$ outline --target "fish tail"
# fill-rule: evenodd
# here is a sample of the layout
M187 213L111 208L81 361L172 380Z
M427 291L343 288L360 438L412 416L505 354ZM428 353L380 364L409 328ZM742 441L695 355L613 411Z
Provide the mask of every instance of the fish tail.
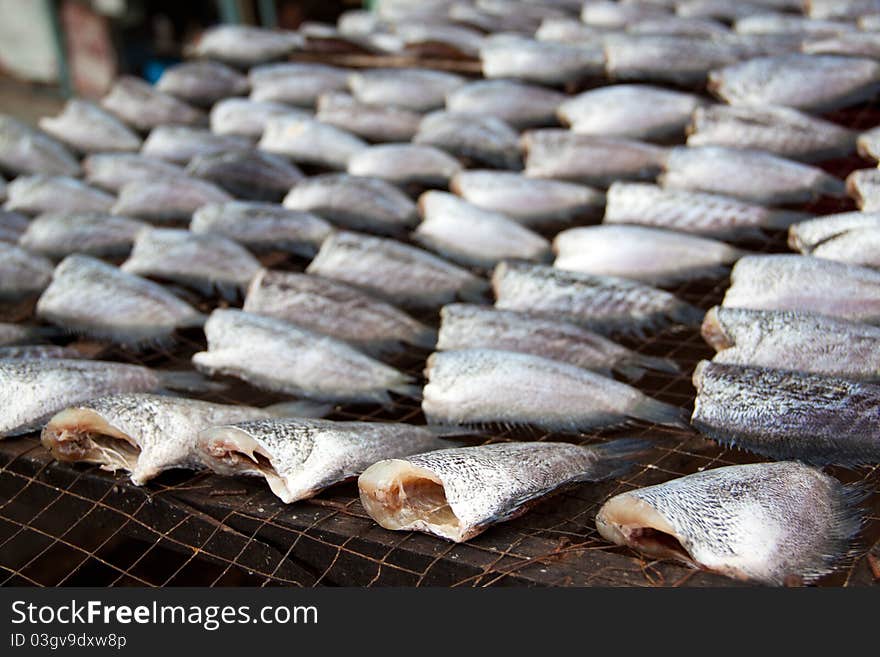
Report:
M670 314L671 319L676 322L686 326L699 327L702 323L705 314L703 310L685 302L680 302L673 310Z
M201 313L195 313L194 315L184 320L179 324L179 328L199 328L203 327L208 318L208 315Z
M651 370L675 374L681 371L680 366L672 359L650 356L633 352L629 357L615 367L615 370L619 372L627 378L631 380L638 380L643 376L646 370Z
M316 402L307 400L292 401L279 403L262 408L264 410L273 414L279 417L299 417L322 418L329 414L334 408L333 404Z
M422 326L410 339L409 341L412 345L432 350L436 347L438 335L436 330L427 326Z
M821 179L817 188L817 192L821 195L825 195L838 198L846 196L846 184L836 177L829 175L824 175Z
M435 424L424 427L438 437L472 436L482 433L478 428L468 426L452 424Z
M685 411L679 407L668 404L646 396L642 396L629 413L631 417L656 424L681 428L686 428L688 425Z
M620 476L631 469L636 458L649 452L652 448L652 444L646 440L634 438L623 438L589 447L600 457L590 470L590 480L601 480Z
M766 224L767 228L780 230L787 229L793 224L803 221L813 216L804 212L784 210L777 210L768 213L766 217Z
M420 399L422 396L422 386L417 384L407 383L402 383L389 387L390 390L400 395L414 399Z
M192 392L213 392L225 390L227 385L206 379L203 375L198 372L192 371L157 371L161 387L165 389Z

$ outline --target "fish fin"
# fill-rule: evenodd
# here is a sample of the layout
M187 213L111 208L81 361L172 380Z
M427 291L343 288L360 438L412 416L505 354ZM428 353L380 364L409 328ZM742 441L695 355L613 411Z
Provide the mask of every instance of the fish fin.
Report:
M208 315L203 313L195 313L194 315L181 322L179 325L180 328L199 328L203 327L208 318Z
M584 481L600 481L620 476L632 468L635 458L646 454L654 447L650 441L637 438L623 438L587 447L595 452L599 457L590 470L583 478Z
M224 384L206 379L203 375L198 372L192 371L161 371L155 371L159 377L162 388L173 390L192 392L216 392L225 390L228 387Z
M643 395L642 397L629 412L628 415L634 418L653 423L680 428L688 428L688 423L684 409L657 400Z
M464 425L444 424L428 425L426 428L437 437L471 436L483 433L479 428Z
M402 383L389 387L390 390L400 395L414 399L421 399L423 390L421 385L409 383ZM390 398L388 398L386 404L390 403Z
M675 322L688 326L692 326L697 327L701 326L705 313L702 309L682 301L669 313L669 317Z
M619 364L615 365L614 370L631 380L638 380L644 375L646 370L651 370L673 374L681 372L680 366L672 359L650 356L634 352L629 357Z
M280 417L300 417L323 418L334 410L334 405L329 403L323 403L307 400L298 400L273 404L262 409Z

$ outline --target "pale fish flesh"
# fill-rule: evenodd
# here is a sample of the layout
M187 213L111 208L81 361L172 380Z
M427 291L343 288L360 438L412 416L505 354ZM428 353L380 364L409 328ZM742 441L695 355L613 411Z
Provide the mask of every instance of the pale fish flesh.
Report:
M517 129L557 124L556 112L560 104L568 98L565 94L540 86L504 80L479 80L465 85L451 92L446 98L446 109L452 112L489 115L500 119Z
M20 176L8 184L8 199L4 207L8 210L34 215L46 212L108 212L115 202L114 196L90 186L77 179L64 176L36 175Z
M252 90L250 96L251 100L260 101L280 102L303 107L312 108L323 93L345 89L350 72L345 69L316 63L290 63L286 62L259 66L250 70L249 77Z
M30 223L20 239L19 244L30 251L56 259L60 259L72 253L78 253L100 257L115 257L127 255L138 232L147 226L144 222L124 217L101 213L59 212L42 214Z
M281 116L269 119L258 147L268 152L285 156L299 163L315 165L332 169L345 169L356 154L367 149L368 143L349 132L313 119Z
M446 101L447 95L465 84L466 80L460 76L450 73L425 69L372 69L350 73L348 84L354 96L363 103L374 105L386 105L403 108L418 112L424 112L442 107Z
M165 69L154 87L161 92L174 96L195 105L208 106L225 98L244 95L249 92L250 86L247 77L227 66L215 61L192 61L176 64Z
M141 138L112 114L90 102L78 99L72 99L67 102L61 113L56 117L45 117L39 120L40 127L47 133L60 140L72 148L82 153L129 151L137 151L141 145Z
M880 212L880 169L861 169L852 172L846 179L846 188L848 193L856 202L859 209L864 212Z
M418 127L418 131L412 139L413 143L429 145L442 149L457 157L465 158L479 164L504 169L522 169L522 162L519 150L519 134L502 120L491 116L467 114L443 111L436 111L424 117Z
M398 185L415 184L429 186L447 187L450 178L462 169L461 163L455 158L443 151L432 146L404 143L406 144L382 144L369 147L354 154L348 162L348 173L355 176L375 177Z
M101 106L137 130L146 131L161 125L199 125L205 123L207 117L203 112L187 103L162 92L143 80L132 76L122 76L116 80L109 92L101 101Z
M864 158L876 161L880 161L880 129L876 128L862 133L857 140L857 146L859 154Z
M75 156L62 144L46 134L9 115L0 114L0 169L15 175L38 174L74 176L80 174L80 165Z
M549 85L561 85L580 82L590 78L603 77L605 58L601 42L557 43L537 40L517 35L497 34L486 38L479 51L483 75L489 79L498 78L519 80Z
M880 57L880 34L852 31L851 32L835 36L809 39L803 45L803 52L813 54L833 55L870 58L875 59Z
M880 229L880 212L845 212L818 217L794 224L789 228L788 243L789 247L804 254L809 254L824 242L852 231L870 228L875 229Z
M120 190L118 198L111 210L114 214L133 217L156 223L173 223L187 221L196 210L206 204L232 201L232 196L212 183L194 178L184 174L175 178L146 179L129 182Z
M373 105L362 102L344 92L330 92L323 95L318 99L316 117L319 121L348 131L362 138L375 142L402 142L409 141L415 135L422 117L415 111L388 105Z
M282 58L294 50L304 45L304 37L297 32L276 30L247 25L225 24L212 27L202 33L192 53L200 57L221 61L239 66L247 67Z
M303 118L312 115L309 111L284 104L265 101L255 101L243 98L229 98L220 101L213 106L210 113L210 127L212 132L221 135L237 135L257 140L261 137L266 125L270 119L277 117Z

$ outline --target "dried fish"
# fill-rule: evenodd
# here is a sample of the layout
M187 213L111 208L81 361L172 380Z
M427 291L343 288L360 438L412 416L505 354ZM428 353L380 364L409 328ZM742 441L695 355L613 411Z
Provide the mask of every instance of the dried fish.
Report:
M827 241L850 232L868 228L875 229L880 228L880 212L847 212L818 217L792 225L789 230L788 243L791 248L805 254L809 254L817 247Z
M120 76L108 93L101 101L102 107L115 115L129 125L141 131L146 131L162 125L199 125L204 123L206 119L204 112L172 96L162 93L146 82L133 76Z
M452 156L437 148L430 146L407 143L408 144L382 144L369 147L353 154L348 163L348 173L357 176L375 177L397 184L413 184L446 187L450 178L462 169L460 162Z
M246 288L252 278L261 267L260 262L243 247L231 240L217 234L197 234L188 230L174 229L146 228L138 234L130 256L120 267L124 272L175 282L195 290L204 295L211 295L216 289L223 298L234 299Z
M705 104L705 100L695 95L649 85L629 84L617 84L586 91L562 103L557 110L560 118L575 133L605 137L620 137L646 140L672 138L683 134L694 110Z
M624 28L633 23L649 18L659 18L669 15L669 9L660 5L649 3L632 4L606 1L584 3L580 16L583 23L590 26L608 29L617 29Z
M398 188L380 179L339 174L326 174L303 179L294 186L284 199L284 206L292 210L313 212L341 226L385 234L396 234L416 224L418 220L417 208L414 202Z
M248 25L225 24L211 27L203 33L194 49L194 54L200 57L222 61L230 64L247 67L282 58L291 52L304 45L304 37L297 32L272 30Z
M630 22L626 27L626 32L633 34L639 34L661 36L696 37L708 37L712 38L728 34L730 30L725 24L712 18L688 17L673 15L667 15L657 18L644 18L634 22Z
M815 465L837 464L848 466L880 462L880 435L877 431L877 410L880 405L880 385L835 377L764 368L701 361L694 372L693 381L697 390L692 425L715 441L779 460L795 459Z
M19 324L0 322L0 347L8 347L22 345L30 345L34 343L41 342L47 338L53 337L57 334L57 330L51 327L38 326L23 324Z
M0 207L0 242L4 242L13 244L17 244L20 237L28 227L29 223L28 218L18 213L5 210Z
M687 17L705 17L732 22L744 17L755 15L764 9L763 3L759 0L755 2L744 2L740 0L684 0L676 5L676 11L679 15Z
M201 326L205 318L192 307L158 284L126 272L89 256L75 254L67 257L55 268L51 283L37 302L36 314L40 318L74 332L132 347L167 341L177 328Z
M49 283L52 276L53 265L50 261L43 257L29 252L17 246L0 241L0 300L12 300L35 295L43 291Z
M77 179L64 176L56 176L36 174L27 176L19 176L8 185L8 199L4 207L8 210L29 214L39 214L45 212L63 211L70 212L108 212L114 203L114 197Z
M348 84L354 96L361 102L372 105L384 105L408 109L417 112L424 112L442 107L446 100L447 95L465 84L466 80L460 76L438 70L414 69L374 69L352 72L348 79Z
M189 228L193 233L219 235L244 245L253 251L287 251L305 257L312 257L317 251L321 243L332 230L332 225L312 213L290 210L276 204L266 203L233 201L222 203L211 203L201 206L194 214Z
M592 446L579 446L560 442L506 443L440 450L414 456L379 461L366 470L358 480L361 501L368 514L385 529L422 531L456 542L464 542L478 535L494 524L515 518L545 497L579 484L604 480L621 474L632 466L632 460L646 448L640 441L620 440Z
M438 306L452 301L457 297L478 302L487 286L486 281L463 269L427 252L391 239L381 238L343 231L330 234L323 243L318 254L308 267L307 272L351 284L400 305L425 307Z
M487 115L502 119L516 129L557 124L556 113L558 106L568 98L565 94L540 86L504 80L479 80L462 86L449 93L446 99L446 109L450 112Z
M735 44L702 37L638 34L611 34L604 38L607 75L613 79L672 83L684 85L703 84L711 70L738 61L742 55L742 49Z
M402 40L404 47L408 49L415 48L418 53L421 46L429 52L438 51L455 56L476 57L480 51L481 46L485 39L485 35L481 31L460 25L443 22L426 22L419 20L396 21L394 29L396 35Z
M80 165L72 153L62 144L40 131L9 115L0 114L0 168L15 175L33 174L60 175L74 176L80 174Z
M63 212L42 214L32 221L19 240L20 245L32 252L53 258L60 259L72 253L80 253L100 257L124 256L128 253L138 232L147 225L143 222L123 217L101 213Z
M854 171L846 178L846 188L848 193L856 202L859 209L864 212L876 212L880 211L880 169L864 169Z
M258 145L260 149L288 157L299 163L310 164L333 169L344 169L356 154L367 149L367 142L346 131L313 119L288 117L274 117L267 122L263 136Z
M676 147L669 152L664 173L657 179L662 187L723 194L751 202L767 204L805 203L824 196L840 197L845 195L845 187L842 181L816 167L792 161L764 152L714 146Z
M259 66L250 70L249 78L252 89L250 98L255 101L280 102L303 107L314 107L320 95L328 92L344 90L347 86L349 71L345 69L321 64L309 63L292 63L287 62Z
M435 345L437 333L397 308L345 284L318 276L289 272L262 270L253 279L248 289L243 308L247 312L282 319L312 331L343 340L365 351L371 352L394 351L403 343L430 349Z
M870 269L809 256L793 255L744 256L737 263L731 272L731 284L722 303L725 307L814 312L840 318L875 323L880 321L880 273Z
M574 44L546 42L511 34L497 34L486 38L479 50L483 73L486 78L505 78L550 85L560 85L602 76L604 72L605 57L601 42L585 42Z
M385 105L373 105L361 102L349 94L340 92L331 92L322 95L318 100L316 118L322 122L337 127L374 142L399 142L408 141L415 135L422 117L418 113L408 109Z
M325 401L373 402L386 404L390 402L388 390L407 396L418 396L420 390L411 384L408 376L391 367L369 357L342 341L303 329L282 320L231 309L216 309L204 325L209 349L193 355L192 362L202 372L235 376L258 388Z
M467 114L443 111L438 111L427 115L423 118L413 139L414 143L433 146L446 151L455 156L472 160L477 163L504 169L522 169L522 163L519 151L519 134L502 120L491 116Z
M550 319L560 319L602 332L623 332L636 333L674 323L697 326L703 318L703 312L669 293L631 280L607 276L599 276L567 271L544 265L505 261L496 266L491 280L496 299L495 308L526 312Z
M496 349L530 354L571 364L609 376L613 370L631 379L639 379L649 369L677 373L678 367L674 361L642 355L632 351L604 337L576 325L554 319L542 319L526 313L501 310L487 306L467 304L447 304L441 311L441 324L436 346L439 351L471 349Z
M155 87L159 91L176 97L195 105L208 106L225 98L246 95L250 89L248 78L230 67L215 61L191 61L176 64L164 70Z
M554 238L553 247L556 257L554 266L561 269L597 275L617 276L659 285L669 284L690 279L719 277L746 252L719 241L658 228L622 225L602 225L569 229L561 232Z
M577 44L595 38L603 33L605 29L589 26L577 19L568 17L560 18L547 17L543 20L534 34L536 40L559 43L570 43Z
M162 178L154 180L133 181L124 186L111 210L114 214L133 217L157 223L171 223L187 221L196 210L206 204L231 201L232 197L214 184L183 175L176 178Z
M612 543L627 546L652 558L669 559L742 580L750 579L767 584L784 585L792 576L811 583L849 561L854 538L862 525L858 491L842 485L832 477L800 463L782 462L729 466L696 473L661 484L622 493L608 500L597 515L596 526L602 536Z
M293 185L303 178L302 171L284 158L254 149L248 149L195 156L190 162L185 173L213 183L238 198L259 201L280 201Z
M257 140L261 137L266 125L271 118L280 117L304 118L312 116L310 111L281 103L262 101L256 101L244 98L227 98L216 103L212 108L210 114L210 127L212 132L221 135L237 135Z
M880 129L876 128L862 133L857 140L857 146L859 154L866 159L871 159L876 161L880 161Z
M85 153L99 152L136 151L142 146L140 137L113 115L94 104L80 99L70 99L57 117L45 117L39 120L40 127L48 134L58 139L77 151Z
M607 186L616 180L625 179L641 180L652 179L661 171L667 156L667 149L641 142L617 138L577 134L568 130L556 129L542 129L525 132L521 144L526 154L526 175L532 177L561 179L599 186Z
M876 268L880 268L880 229L875 227L851 230L831 238L815 247L811 252L812 256L850 264Z
M118 193L127 183L137 181L154 181L161 178L176 178L184 175L184 170L175 164L133 153L92 154L82 161L86 176L86 180L91 184Z
M714 362L821 374L859 380L877 379L880 374L880 353L877 348L880 343L880 327L835 318L807 312L756 310L715 306L706 313L702 328L702 336L718 353L713 357Z
M805 11L811 18L820 19L839 19L843 20L852 19L868 14L880 12L880 0L807 0L804 4Z
M239 136L214 134L210 130L186 126L160 125L152 130L142 146L141 153L146 156L164 160L178 164L185 164L197 156L204 155L221 154L227 151L247 149L253 145L250 139Z
M673 189L665 189L652 184L615 182L607 191L604 223L638 224L708 236L733 238L760 235L761 229L782 229L809 216L804 213L782 210L775 210L722 195Z
M802 15L768 12L741 17L737 20L734 26L735 31L742 34L760 34L765 35L790 34L820 37L833 36L843 33L854 33L854 26L850 22L815 19Z

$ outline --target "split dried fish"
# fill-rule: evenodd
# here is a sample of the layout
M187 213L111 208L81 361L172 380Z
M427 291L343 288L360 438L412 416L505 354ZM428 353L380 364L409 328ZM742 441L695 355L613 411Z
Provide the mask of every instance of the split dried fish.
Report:
M852 23L841 21L821 20L802 15L767 12L739 18L734 25L735 31L742 34L794 34L798 35L822 37L854 32L854 27Z
M250 99L257 101L280 102L298 106L312 108L322 94L333 91L340 91L346 89L349 73L346 69L315 63L292 63L286 62L259 66L250 70L249 78L252 89Z
M480 48L479 53L484 76L490 79L497 78L514 79L549 85L560 85L582 81L586 79L604 76L605 57L601 42L563 43L546 42L511 34L496 34L486 38Z
M880 129L875 128L862 133L857 140L857 146L859 154L864 158L873 160L880 161Z
M374 142L403 142L411 140L418 129L421 115L411 110L387 105L373 105L361 102L349 94L340 92L330 92L323 95L318 99L316 117L319 121L337 127Z
M85 153L100 152L137 151L141 145L141 138L113 115L90 102L78 99L70 99L57 117L45 117L39 120L40 127L48 134L58 139L77 151Z
M280 201L293 185L303 178L302 171L284 158L254 149L248 149L196 156L191 160L186 170L189 175L209 181L240 199L259 201Z
M638 224L721 238L747 237L761 234L761 229L784 229L808 216L804 213L769 208L722 195L674 189L665 189L652 184L616 182L607 191L604 222L608 224Z
M845 195L845 187L842 181L818 168L759 151L741 150L716 146L676 147L669 152L664 172L658 179L661 186L672 189L681 189L723 194L751 202L766 204L806 203L822 196L840 197Z
M348 162L348 173L352 175L379 178L395 184L413 184L446 187L450 178L463 168L457 159L437 148L430 146L407 143L405 144L382 144L369 147L354 154Z
M565 94L540 86L504 80L479 80L462 86L449 93L446 99L446 110L458 113L490 115L500 119L517 129L557 124L556 112L559 105L568 98Z
M466 114L443 111L436 111L423 118L413 139L413 143L437 147L457 157L465 158L486 166L507 169L522 169L522 164L519 148L519 134L502 120L491 116Z
M548 260L550 253L550 244L546 239L502 214L475 206L457 196L445 192L431 191L420 195L419 204L423 219L412 235L414 240L463 265L490 268L502 259L515 258L527 260Z
M880 211L880 169L864 169L854 171L846 178L846 188L848 193L855 201L860 210L864 212L876 212Z
M754 15L763 10L764 6L760 0L756 2L745 2L738 0L685 0L676 4L676 11L679 15L689 17L705 17L732 22L747 16Z
M53 265L48 259L11 244L0 242L0 300L12 300L39 294L47 287L52 276Z
M244 98L227 98L216 103L212 108L210 114L210 128L213 133L221 135L236 135L257 140L261 137L266 125L270 119L277 117L305 118L311 116L311 112L285 104L265 101L256 101Z
M526 132L522 138L522 147L526 154L526 175L531 177L559 179L606 187L616 180L625 179L639 180L652 179L661 171L667 156L667 149L641 142L626 139L577 134L569 130L555 129L543 129Z
M722 303L725 307L814 312L840 318L875 323L880 321L880 273L871 269L808 256L794 255L758 255L741 258L731 272L731 284Z
M644 18L634 22L630 22L626 27L627 33L661 36L697 37L716 37L727 34L731 31L724 23L711 18L689 17L674 15L665 15L657 18Z
M186 126L161 125L151 130L142 147L141 153L146 156L164 160L178 164L185 164L197 156L219 154L229 151L246 149L252 146L250 139L244 137L232 135L217 135L206 129Z
M467 304L447 304L441 311L441 324L436 346L439 351L471 349L496 349L530 354L571 364L609 376L613 370L631 379L639 379L649 369L677 373L678 367L673 361L643 355L632 351L602 336L570 323L536 317L527 313L501 310L487 306Z
M834 377L771 369L701 361L694 372L693 381L697 391L692 423L700 432L721 443L780 460L795 459L815 465L836 464L850 466L880 462L880 436L877 429L877 410L880 403L880 385Z
M137 181L141 182L167 178L172 179L185 175L184 170L175 164L133 153L109 153L91 155L82 160L87 182L93 185L118 193L127 183Z
M794 576L808 584L833 571L850 559L853 541L861 526L860 495L857 490L842 485L832 477L800 463L781 462L729 466L696 473L661 484L619 494L606 502L597 515L596 524L600 534L610 542L627 546L652 558L669 559L742 580L750 579L767 584L784 585Z
M204 112L174 97L159 91L147 82L132 76L122 76L117 79L108 93L101 101L102 107L115 115L129 125L141 131L146 131L162 125L201 125L207 120Z
M556 257L554 266L561 269L597 275L617 276L659 285L671 284L684 280L702 278L717 278L725 274L728 266L744 255L744 251L715 240L657 228L621 225L602 225L569 229L561 232L554 238L553 247Z
M88 185L77 179L64 176L56 176L36 174L27 176L19 176L8 185L8 199L4 207L8 210L31 214L60 211L73 212L108 212L115 202L114 196Z
M869 100L880 88L880 63L871 59L825 55L790 54L781 56L756 58L715 71L710 76L709 89L732 105L781 105L814 112L823 112Z
M356 154L367 149L368 144L354 134L316 120L307 118L275 117L268 121L262 138L258 145L260 149L288 157L299 163L310 164L333 169L345 169Z
M580 20L568 17L560 18L547 17L543 20L534 34L536 40L560 43L572 43L577 44L596 37L603 33L604 29L586 25Z
M672 138L682 135L694 111L705 104L705 100L696 95L648 85L632 84L617 84L586 91L562 103L558 109L559 118L576 133L606 137L620 137L646 140Z
M624 28L633 23L649 18L659 18L669 15L670 11L665 7L658 4L646 3L633 4L603 1L585 3L579 16L584 24L607 29L617 29Z
M640 441L620 440L592 446L581 446L556 442L504 443L435 451L408 457L380 461L367 469L358 480L361 501L368 514L384 528L392 530L414 530L429 533L451 541L464 542L478 535L494 524L515 518L546 497L579 484L604 480L621 474L633 466L632 459L646 450Z
M446 72L424 69L372 69L350 73L348 84L353 94L359 101L372 105L385 105L403 108L418 112L424 112L442 107L446 100L447 95L465 84L466 80L460 76Z
M0 168L15 175L39 174L75 176L80 173L80 165L72 153L62 144L40 131L9 115L0 114Z
M130 250L135 237L147 224L129 218L100 213L61 212L43 214L32 221L20 239L19 244L32 252L56 259L60 259L72 253L80 253L98 257L114 257L126 255Z
M476 206L499 212L526 226L539 226L567 221L584 216L593 216L601 212L606 196L601 192L592 188L574 183L547 179L529 178L519 173L469 169L457 173L450 181L450 190Z
M289 209L316 213L334 223L347 228L365 230L382 234L397 234L417 223L418 215L416 204L401 190L388 182L374 178L353 176L346 174L326 174L306 178L297 183L284 198L284 206Z
M202 325L205 319L203 315L160 285L126 272L89 256L75 254L67 257L55 268L52 281L37 303L36 314L40 318L74 332L132 347L167 341L176 329Z
M193 215L189 228L193 233L219 235L244 245L253 251L286 251L305 257L313 257L322 242L332 230L332 226L321 218L311 213L292 210L270 203L233 201L222 203L212 203L201 206Z
M391 367L371 358L342 341L303 329L282 320L231 309L218 309L212 313L205 325L209 350L196 353L191 360L197 369L203 372L237 377L258 388L324 401L370 402L386 404L390 402L389 390L407 396L418 396L420 390L411 384L408 376Z
M742 49L733 44L701 37L639 34L612 34L604 38L607 74L611 79L671 83L685 85L703 84L713 69L738 61L742 55Z
M880 268L880 228L863 228L849 231L831 238L815 247L811 252L812 256L851 264L876 268Z
M209 296L216 290L225 299L235 299L247 286L252 278L261 267L259 261L242 246L231 240L217 234L197 234L184 229L146 228L138 234L129 257L120 267L123 271L138 275L174 282L196 290L203 295Z
M232 68L215 61L190 61L174 65L164 70L154 87L159 91L174 96L194 105L209 106L225 98L246 95L250 89L248 78Z
M862 380L880 377L880 358L878 350L880 343L880 328L871 325L843 320L807 312L756 310L715 306L707 312L702 328L702 336L717 352L712 362L787 370Z
M441 305L452 301L457 297L467 300L478 301L488 286L484 280L465 270L425 251L393 240L342 231L330 235L323 243L318 254L308 267L307 272L351 284L400 305L428 307Z
M804 5L806 13L812 18L821 19L853 19L872 13L880 13L880 1L876 0L808 0Z
M846 212L818 217L794 224L789 229L788 244L792 249L808 255L817 247L827 241L850 232L868 228L873 229L880 228L880 212Z
M420 47L424 47L429 52L438 50L457 56L476 57L480 51L481 45L485 40L485 36L481 31L465 26L436 21L429 23L416 20L398 21L395 25L395 34L400 38L407 49L415 48L418 53Z
M185 175L174 178L163 178L151 180L134 181L126 184L120 191L118 198L111 210L114 214L133 217L157 223L173 223L187 221L196 210L206 204L232 201L232 196L214 184Z
M272 30L248 25L232 25L226 24L211 27L202 34L194 50L196 56L212 59L240 66L247 67L282 58L305 44L303 36L297 32Z
M495 308L532 313L550 319L560 319L602 332L619 332L637 333L675 323L696 326L702 321L703 312L669 293L631 280L607 276L599 276L567 271L544 265L505 261L496 266L491 280L496 299Z
M368 352L379 352L396 350L403 343L430 349L435 346L436 332L397 308L345 284L318 276L289 272L262 270L253 279L248 289L243 308L247 312L282 319L312 331L340 339Z

